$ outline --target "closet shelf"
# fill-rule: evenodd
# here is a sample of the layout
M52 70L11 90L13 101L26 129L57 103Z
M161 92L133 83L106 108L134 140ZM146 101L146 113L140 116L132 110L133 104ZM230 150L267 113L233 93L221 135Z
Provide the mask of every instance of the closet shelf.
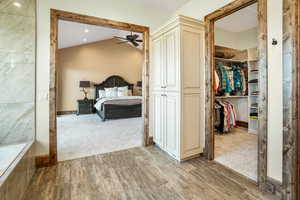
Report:
M233 98L248 98L248 96L216 96L216 99L220 99Z
M228 59L215 57L215 61L216 60L224 62L231 62L240 63L244 63L248 61L246 60L238 60Z

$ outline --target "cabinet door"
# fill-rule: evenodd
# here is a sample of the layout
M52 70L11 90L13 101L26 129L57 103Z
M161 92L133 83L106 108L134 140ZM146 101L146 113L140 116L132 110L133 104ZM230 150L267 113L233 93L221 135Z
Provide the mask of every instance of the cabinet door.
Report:
M160 38L153 40L152 55L152 69L151 77L153 90L161 90L163 86L163 78L164 74L163 65L163 39L161 36Z
M165 71L163 80L164 88L165 86L167 91L177 91L179 88L179 65L178 67L179 54L178 47L179 49L178 43L179 33L178 29L175 29L165 34L164 39L164 57L163 55L164 61L164 69Z
M202 142L201 133L203 133L202 127L205 125L201 123L205 120L201 117L201 113L204 109L201 104L201 95L200 93L198 94L184 94L182 102L183 110L182 115L183 113L183 126L181 138L181 157L182 159L190 157L197 154L202 153L203 149Z
M153 129L153 134L154 142L159 146L162 148L163 148L163 132L164 126L163 128L164 116L163 108L164 109L163 103L164 105L162 93L157 92L153 92L152 97L152 106L153 112L152 110L153 115L152 120L153 120L152 125L153 123L152 131Z
M165 148L167 152L172 154L176 157L178 157L179 143L179 95L177 94L167 94L165 97L165 107L166 105L165 112L166 116L165 117L165 144Z

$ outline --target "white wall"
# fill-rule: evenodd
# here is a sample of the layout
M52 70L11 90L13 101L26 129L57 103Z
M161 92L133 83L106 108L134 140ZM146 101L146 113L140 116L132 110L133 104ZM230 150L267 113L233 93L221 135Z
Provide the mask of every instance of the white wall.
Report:
M246 31L240 32L239 37L239 41L243 41L239 43L239 48L242 49L254 48L258 46L258 30L257 28L253 28Z
M49 83L49 68L50 46L50 8L68 11L83 14L115 20L125 22L142 25L150 27L150 31L155 28L168 18L169 14L172 14L160 9L155 9L148 6L142 6L141 3L134 2L133 4L131 0L53 0L39 0L37 3L37 114L37 155L48 154L49 150L49 103L48 99Z
M220 28L216 28L215 31L215 41L216 45L231 48L242 50L246 50L245 49L257 47L258 43L257 34L257 28L253 28L242 32L231 32Z
M282 163L283 155L282 157L283 145L283 83L282 46L282 18L283 20L282 11L283 9L282 4L283 4L282 0L272 0L272 4L268 6L268 60L268 92L269 96L268 111L268 121L269 119L268 128L268 175L276 180L282 181ZM272 37L278 39L279 44L276 46L271 45L272 41Z
M239 46L238 33L227 31L223 29L219 28L215 28L215 43L216 45L226 47L235 49L239 49Z
M174 15L177 14L179 14L202 20L204 20L204 17L210 13L226 5L227 4L232 2L234 0L191 0L183 6L174 13Z
M281 181L282 179L282 125L283 127L282 118L282 48L281 44L282 42L282 0L272 0L272 3L268 4L268 60L268 78L269 76L268 85L268 99L269 103L268 108L268 147L268 176L276 180ZM219 0L215 1L207 0L191 0L178 10L174 14L180 14L203 20L206 15L223 6L233 1L234 0ZM274 36L279 41L279 45L274 48L271 44L271 40Z

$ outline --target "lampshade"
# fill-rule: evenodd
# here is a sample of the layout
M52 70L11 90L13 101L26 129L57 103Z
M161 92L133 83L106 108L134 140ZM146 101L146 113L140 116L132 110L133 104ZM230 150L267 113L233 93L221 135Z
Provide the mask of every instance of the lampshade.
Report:
M137 87L142 87L142 81L137 81Z
M90 81L80 81L80 83L79 87L82 88L89 88L90 86Z

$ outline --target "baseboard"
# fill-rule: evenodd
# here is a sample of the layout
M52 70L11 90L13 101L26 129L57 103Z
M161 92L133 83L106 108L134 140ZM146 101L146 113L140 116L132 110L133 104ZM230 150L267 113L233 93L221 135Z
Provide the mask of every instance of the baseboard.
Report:
M155 145L154 144L153 136L150 136L148 137L147 146Z
M269 177L267 177L266 190L271 193L281 198L282 196L282 183L276 180Z
M40 168L47 167L51 166L50 159L49 155L39 155L41 156L36 156L35 159L36 164L36 168Z
M236 121L237 126L241 127L248 128L248 122L240 121Z
M57 111L57 115L64 115L71 114L75 114L78 112L76 111Z

